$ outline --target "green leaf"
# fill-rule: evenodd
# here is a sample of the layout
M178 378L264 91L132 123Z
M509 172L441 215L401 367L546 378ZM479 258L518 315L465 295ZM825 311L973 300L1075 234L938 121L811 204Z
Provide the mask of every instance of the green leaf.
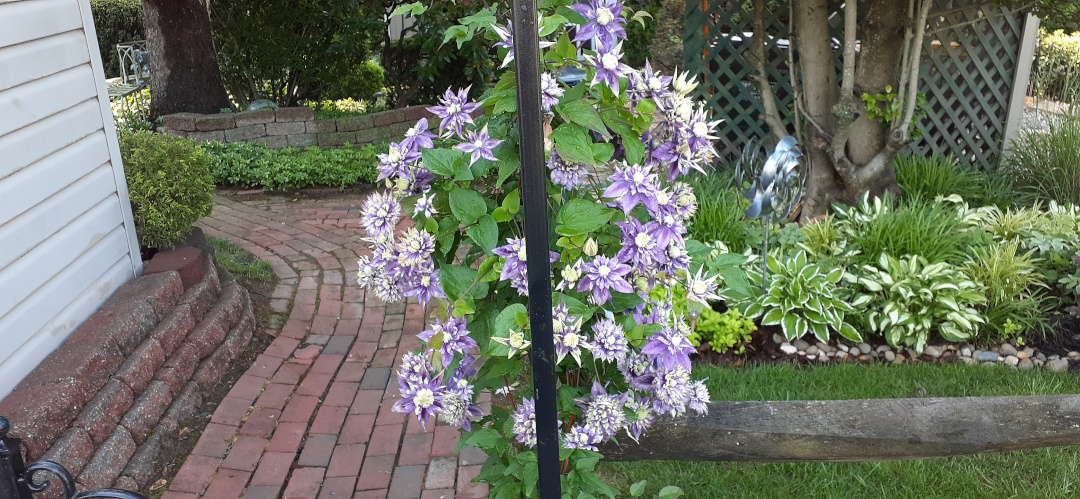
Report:
M856 329L846 322L842 322L840 329L839 327L838 333L845 338L851 341L860 341L862 340L861 336Z
M640 165L644 158L645 147L644 143L640 141L640 136L633 132L620 134L625 151L627 162L632 165Z
M500 206L493 210L491 215L496 222L505 222L509 221L513 219L513 215L507 212L505 208Z
M555 56L565 59L576 59L576 50L568 35L564 33L559 38L551 50Z
M520 161L517 157L512 160L500 160L498 163L499 167L498 172L498 178L496 184L496 188L501 187L506 180L517 171L520 164Z
M725 285L735 294L739 296L749 296L754 293L744 271L736 267L722 267L719 271Z
M492 428L482 428L473 432L463 439L466 446L467 445L471 445L482 449L493 448L501 438L501 436L498 431Z
M575 123L601 134L605 139L609 139L610 135L600 115L594 107L591 101L585 100L574 100L559 105L555 107L555 111L566 121Z
M563 25L569 22L565 17L557 14L549 16L543 17L540 27L540 31L539 36L546 36L556 31Z
M510 329L514 329L520 333L522 325L518 323L517 314L527 314L527 309L524 304L517 303L509 305L501 311L495 320L494 331L497 336L504 337L508 337Z
M560 6L556 9L556 13L564 17L574 24L583 25L589 21L584 17L580 14L566 6Z
M666 486L659 491L658 499L675 499L684 495L684 493L682 489L676 486Z
M482 196L474 190L456 187L449 192L449 204L454 215L462 224L469 225L476 223L481 216L487 213L487 206Z
M471 40L474 35L474 30L468 27L457 25L449 27L446 31L442 43L443 45L452 39L456 40L458 49L460 49L464 43Z
M511 214L517 214L520 209L520 190L515 189L507 194L502 203L501 206Z
M637 306L643 303L643 301L641 297L635 294L616 292L612 292L612 297L611 301L612 307L617 313Z
M656 108L655 104L652 100L646 99L638 102L634 110L641 115L651 115L655 112Z
M629 492L630 492L631 497L638 497L642 495L645 489L646 484L648 480L642 480L631 485Z
M475 313L475 309L471 301L464 298L460 298L454 301L454 308L453 313L454 317L462 317L466 315Z
M423 14L428 8L420 2L414 2L400 6L390 13L388 17L392 18L407 12L414 16Z
M460 19L462 24L474 27L482 27L486 28L491 25L496 24L497 20L492 7L488 7L474 14Z
M782 320L786 318L783 310L779 308L773 308L762 318L761 323L763 325L773 325L780 324ZM786 317L791 317L794 316L790 314Z
M604 164L611 160L614 154L614 145L607 143L592 143L593 157L595 164Z
M494 265L501 259L497 256L491 256L482 262L477 271L477 276L483 276L491 272Z
M464 159L466 153L453 149L439 149L431 148L422 150L422 155L424 163L429 170L434 174L446 177L453 177L456 173L456 169L454 165L456 161Z
M466 229L466 232L472 240L489 254L491 254L493 249L498 245L498 236L499 232L498 225L491 215L484 214L479 219L477 224Z
M566 161L591 165L595 164L593 159L592 142L589 138L585 129L573 123L563 123L556 128L550 136L560 157Z
M443 265L440 269L440 278L443 288L447 295L451 300L455 300L463 294L475 280L477 275L476 270L467 267L456 265Z
M605 207L599 203L578 198L570 200L558 210L556 232L561 235L568 236L574 236L594 232L608 222L616 212L612 209Z

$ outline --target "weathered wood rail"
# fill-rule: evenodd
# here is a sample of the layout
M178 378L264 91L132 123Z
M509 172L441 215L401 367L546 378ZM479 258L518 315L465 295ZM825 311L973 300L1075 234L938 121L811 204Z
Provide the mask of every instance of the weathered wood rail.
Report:
M692 412L679 417L660 417L638 444L621 435L618 444L610 442L599 449L608 461L668 460L783 462L848 462L883 461L947 457L1080 444L1080 395L1049 396L878 399L811 401L767 401L711 402L707 416L700 416Z

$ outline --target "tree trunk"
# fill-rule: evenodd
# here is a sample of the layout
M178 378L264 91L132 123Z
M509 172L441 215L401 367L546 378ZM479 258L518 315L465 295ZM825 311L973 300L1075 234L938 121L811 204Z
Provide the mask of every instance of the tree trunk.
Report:
M808 124L803 149L809 161L806 198L802 213L802 220L808 220L826 213L834 202L854 203L865 191L877 196L887 192L898 193L893 161L899 147L895 140L890 140L889 124L868 117L860 95L884 93L886 86L892 86L894 92L902 92L898 87L905 43L904 29L908 24L908 3L891 0L871 0L865 3L866 15L856 32L845 33L845 38L858 39L860 44L857 62L852 69L853 83L845 92L833 63L833 49L828 29L829 8L826 0L794 0L796 39L802 76L802 103Z
M206 4L199 0L143 0L143 11L151 73L151 122L161 116L178 112L215 113L232 106L222 82L212 41L210 22Z

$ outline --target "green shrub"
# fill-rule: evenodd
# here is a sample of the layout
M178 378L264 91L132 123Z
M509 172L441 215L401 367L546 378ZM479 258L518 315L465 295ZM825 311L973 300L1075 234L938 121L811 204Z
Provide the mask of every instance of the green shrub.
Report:
M936 153L928 158L909 155L896 157L895 166L898 183L905 198L918 197L925 199L934 199L937 195L946 196L955 193L968 200L977 193L982 175L975 171L961 166L953 156L944 156Z
M325 82L325 89L320 98L334 100L345 99L369 100L374 98L374 94L383 90L385 83L385 73L382 67L376 61L366 60L360 64L354 65L341 64L342 68L333 71L330 80Z
M971 229L959 219L954 209L930 200L916 199L899 203L894 209L888 195L883 198L876 198L872 201L865 195L857 208L835 204L834 209L838 219L844 222L845 235L851 248L861 252L854 260L866 264L875 263L881 253L908 255L918 255L932 262L945 261L956 264L962 263L965 253L971 245L987 243L985 233Z
M1063 102L1080 102L1080 42L1080 32L1069 35L1060 30L1050 33L1040 29L1039 36L1039 51L1032 77L1032 83L1035 96Z
M1006 337L1009 333L1043 329L1047 321L1041 317L1046 308L1044 295L1038 289L1047 287L1040 274L1036 270L1039 260L1033 256L1035 249L1019 254L1019 240L1015 240L974 249L968 260L962 267L963 272L971 279L981 284L986 298L984 314L987 318L987 329Z
M854 309L843 297L839 285L845 274L843 267L823 268L808 259L806 253L799 251L794 257L779 259L769 256L767 263L769 273L767 292L752 299L745 308L745 316L750 319L761 317L761 325L781 325L785 337L790 341L799 338L810 332L820 341L828 342L831 329L850 341L861 341L861 335L844 319ZM760 289L763 276L755 270L747 271L752 281Z
M121 76L120 62L116 50L116 44L145 39L143 24L142 4L141 0L89 0L94 22L97 38L106 77Z
M649 55L651 46L656 33L657 17L660 11L662 0L631 0L624 3L625 7L633 11L646 11L651 17L644 18L644 24L629 19L625 26L627 38L624 44L624 63L636 68L643 67L646 59Z
M932 332L937 332L947 341L957 342L969 339L978 332L978 324L985 323L985 319L975 307L984 303L986 299L976 282L966 277L960 270L945 262L927 263L927 260L917 255L909 255L899 260L881 252L876 266L868 265L862 268L858 281L865 292L853 301L854 306L868 306L865 318L870 330L883 334L891 346L912 348L921 354Z
M704 342L713 350L719 353L723 353L733 348L738 355L744 353L745 347L750 341L751 335L757 328L753 321L744 317L737 309L729 309L724 313L720 313L709 308L705 308L697 321L694 331L687 339L696 346Z
M1054 200L1060 203L1080 204L1080 158L1078 158L1078 144L1080 144L1080 106L1070 114L1063 116L1058 120L1050 120L1048 132L1029 130L1023 132L1018 140L1012 144L1004 165L1008 174L1014 175L1018 184L1043 200Z
M750 225L742 210L749 204L735 187L729 175L719 172L714 172L709 175L691 175L686 177L686 181L694 188L699 205L697 211L687 226L689 237L695 240L707 242L722 241L732 252L741 252L747 248L747 238Z
M377 154L385 149L385 145L368 145L359 147L345 146L339 149L322 149L315 147L275 150L260 144L250 143L224 143L212 142L202 146L210 158L210 168L215 182L220 185L237 185L261 187L269 191L290 191L312 186L330 186L344 188L360 182L373 183L377 177Z
M145 247L163 247L182 239L196 221L212 212L214 186L209 171L209 158L189 140L145 131L132 131L119 134L119 139L136 231L140 244Z

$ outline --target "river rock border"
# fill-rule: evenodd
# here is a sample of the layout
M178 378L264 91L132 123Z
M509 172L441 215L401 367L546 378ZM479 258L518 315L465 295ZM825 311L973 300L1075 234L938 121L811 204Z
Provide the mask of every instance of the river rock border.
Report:
M185 288L180 273L173 271L141 276L127 283L0 402L0 414L8 417L12 426L11 436L22 439L28 461L43 459L59 462L75 476L80 490L113 486L130 490L145 489L160 470L164 444L178 436L181 421L194 415L204 397L247 346L256 327L250 297L226 270L218 268L211 252L202 253L202 278Z
M981 349L971 344L937 346L928 344L921 355L910 349L895 349L888 345L873 345L863 342L850 345L839 343L835 346L820 342L813 343L800 339L788 342L782 334L775 333L772 338L774 343L778 344L780 352L789 357L799 357L822 363L851 361L864 362L882 362L896 364L913 363L920 359L928 361L959 361L968 365L985 364L999 364L1025 371L1037 368L1045 368L1055 372L1063 372L1068 370L1070 361L1080 361L1080 352L1072 351L1065 356L1053 355L1047 356L1031 347L1023 347L1005 343L985 349Z

